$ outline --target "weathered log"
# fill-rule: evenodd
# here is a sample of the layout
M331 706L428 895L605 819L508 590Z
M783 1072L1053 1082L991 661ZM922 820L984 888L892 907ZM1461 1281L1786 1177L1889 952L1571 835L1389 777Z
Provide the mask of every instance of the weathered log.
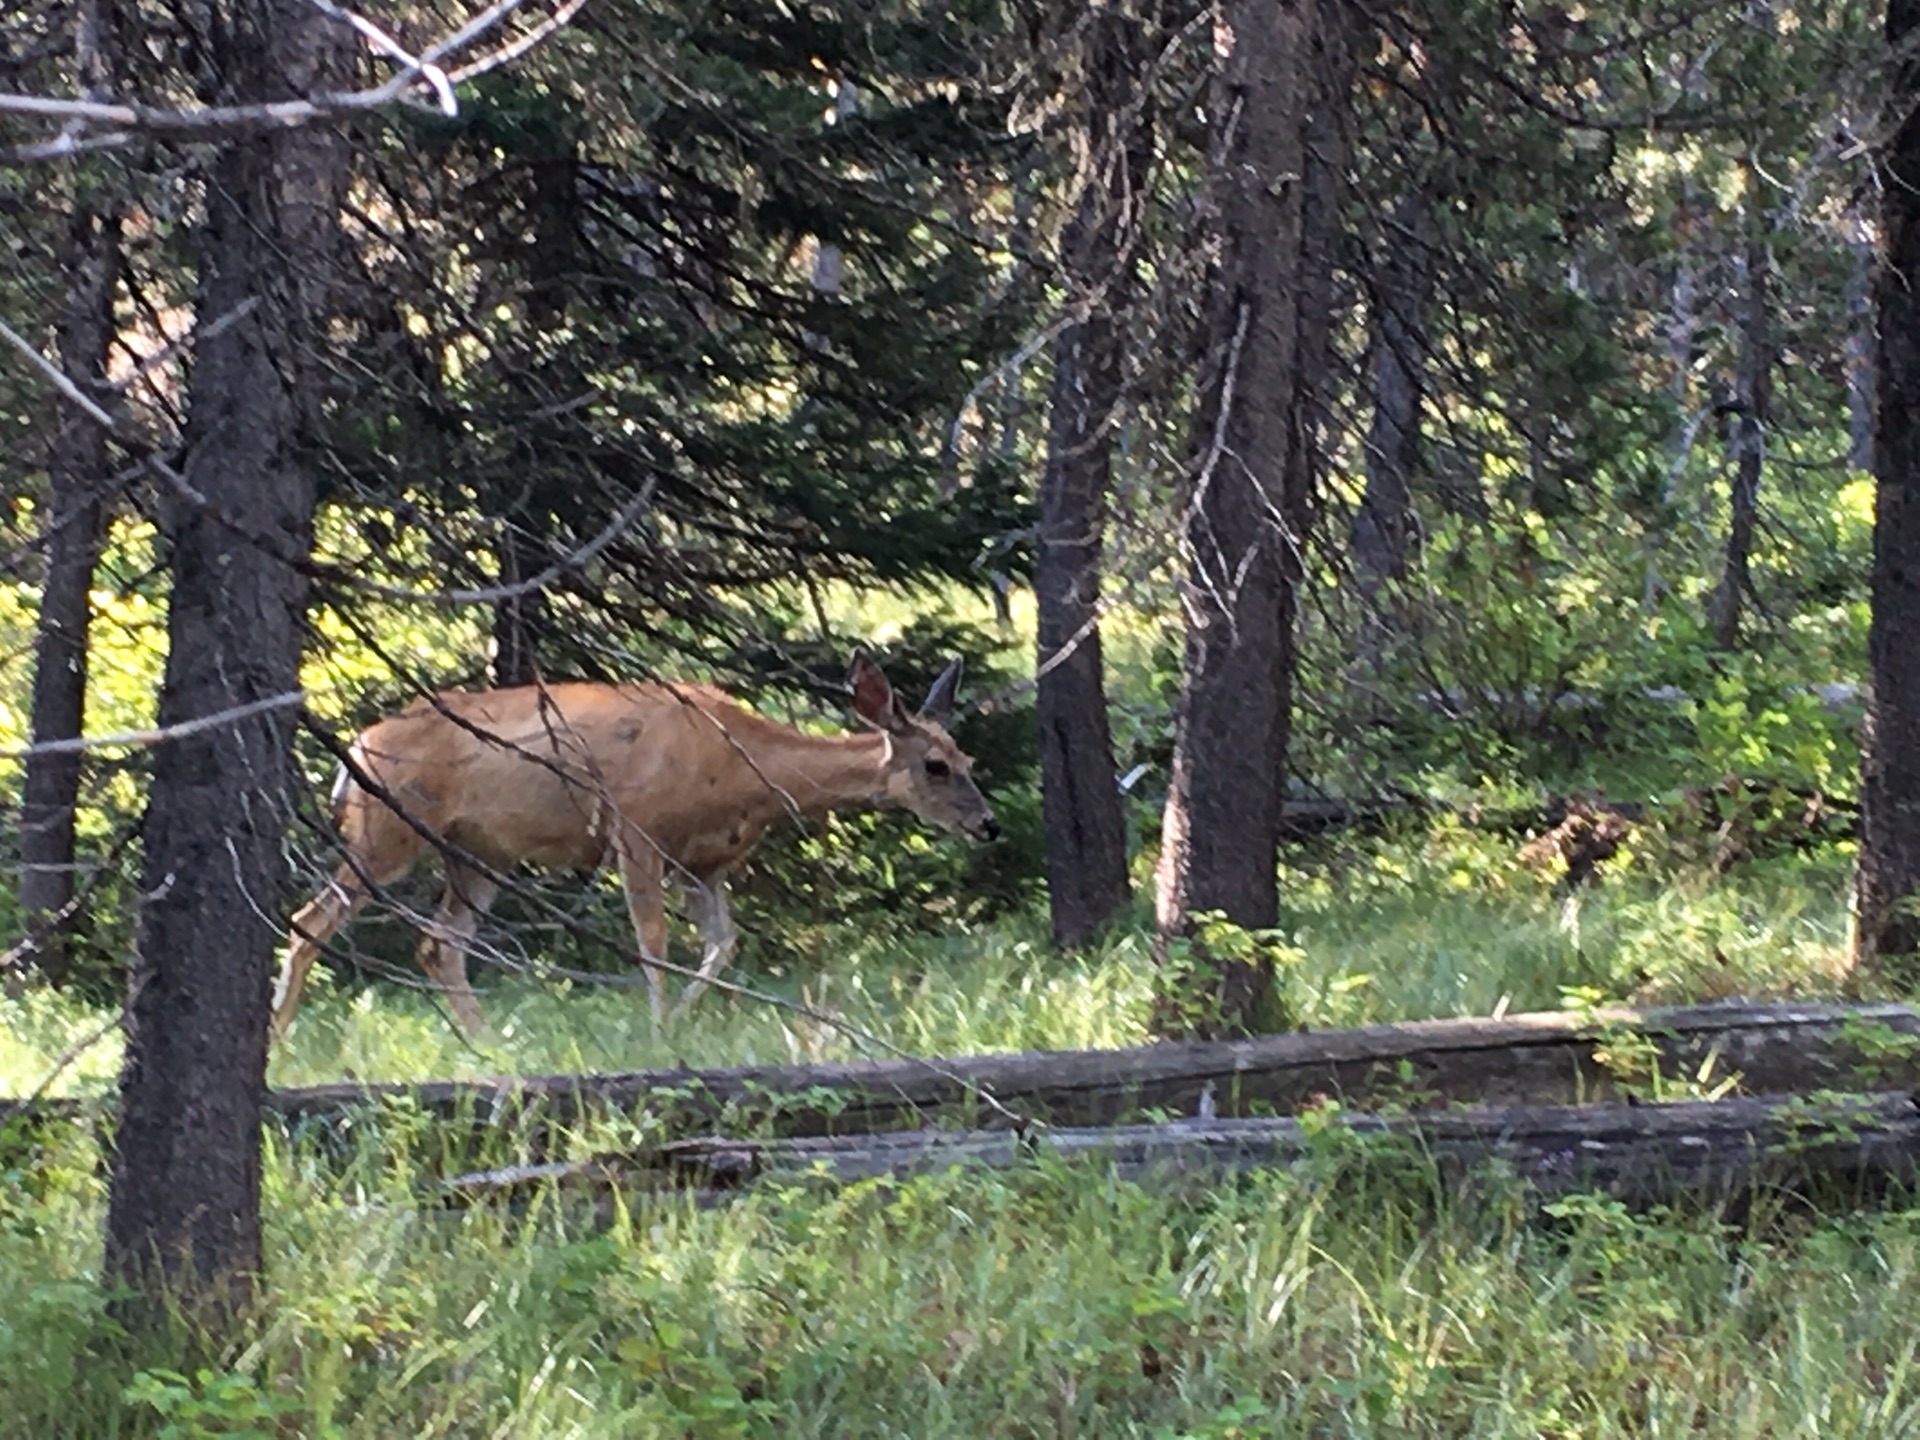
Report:
M1214 1175L1298 1163L1309 1157L1430 1162L1455 1183L1492 1163L1542 1195L1597 1189L1636 1204L1661 1202L1688 1193L1746 1194L1761 1186L1832 1184L1853 1195L1920 1173L1920 1109L1908 1093L1558 1107L1502 1107L1392 1116L1354 1112L1308 1126L1292 1118L1194 1121L1098 1128L974 1131L924 1130L862 1136L680 1141L635 1154L480 1172L446 1181L445 1194L456 1203L515 1198L550 1182L588 1193L684 1187L705 1195L766 1179L818 1175L840 1182L940 1173L955 1167L1005 1169L1032 1163L1039 1155L1108 1166L1124 1179L1150 1179L1182 1174Z
M862 1133L945 1120L1000 1129L1033 1120L1064 1126L1102 1126L1153 1115L1249 1116L1294 1113L1329 1097L1358 1110L1394 1105L1420 1109L1456 1104L1569 1104L1623 1097L1658 1098L1683 1084L1732 1084L1734 1093L1757 1094L1920 1087L1920 1016L1904 1005L1719 1005L1644 1011L1618 1010L1407 1022L1340 1031L1300 1032L1227 1042L1186 1042L1118 1050L1039 1052L960 1058L527 1077L503 1081L330 1085L273 1092L269 1107L292 1124L331 1124L371 1105L399 1100L446 1121L488 1127L509 1119L570 1124L587 1115L651 1110L674 1134L715 1127L792 1134ZM70 1110L73 1102L41 1102L40 1112ZM0 1125L10 1117L10 1102L0 1101Z
M629 1112L644 1103L675 1127L723 1123L791 1134L856 1133L918 1125L943 1116L994 1129L1036 1119L1060 1126L1103 1126L1152 1114L1242 1116L1296 1112L1329 1097L1360 1110L1391 1104L1423 1109L1461 1103L1555 1105L1625 1097L1656 1098L1680 1084L1737 1081L1735 1091L1751 1094L1920 1086L1920 1016L1907 1006L1723 1005L1644 1011L1615 1010L1407 1022L1339 1031L1291 1033L1238 1041L1173 1043L1119 1050L1040 1052L961 1058L536 1077L507 1082L321 1087L276 1093L271 1104L290 1121L326 1118L372 1098L404 1096L436 1115L480 1120L530 1111L565 1124L589 1112Z

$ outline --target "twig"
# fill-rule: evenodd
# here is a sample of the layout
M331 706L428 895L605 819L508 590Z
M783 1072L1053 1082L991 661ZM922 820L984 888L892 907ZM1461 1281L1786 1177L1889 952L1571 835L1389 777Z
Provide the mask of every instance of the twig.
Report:
M0 750L0 760L21 759L39 755L82 753L98 749L124 747L149 747L244 720L259 714L300 705L308 698L308 691L290 692L167 726L145 730L120 732L104 736L82 737L41 742L21 747Z
M14 1114L29 1114L46 1095L62 1074L114 1030L122 1027L145 987L150 971L135 974L129 985L127 996L118 1010L62 1053L36 1087L14 1110Z
M446 73L437 65L411 54L386 32L356 12L346 10L328 0L309 0L322 13L346 23L365 38L374 49L396 60L431 86L436 94L443 116L452 117L458 114L458 105Z
M84 393L75 382L28 341L4 322L0 320L0 335L30 361L65 398L110 432L118 432L118 425L115 418Z

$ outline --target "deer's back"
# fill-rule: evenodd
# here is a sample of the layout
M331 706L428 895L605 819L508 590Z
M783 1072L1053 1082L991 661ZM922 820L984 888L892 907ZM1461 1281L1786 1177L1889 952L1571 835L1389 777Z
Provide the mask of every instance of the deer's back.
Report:
M704 686L561 684L490 691L445 693L378 722L363 733L357 746L361 763L427 826L494 865L522 861L587 868L602 863L617 826L636 827L677 862L702 870L738 857L759 833L749 822L761 783L752 756L774 724L738 708L723 692Z

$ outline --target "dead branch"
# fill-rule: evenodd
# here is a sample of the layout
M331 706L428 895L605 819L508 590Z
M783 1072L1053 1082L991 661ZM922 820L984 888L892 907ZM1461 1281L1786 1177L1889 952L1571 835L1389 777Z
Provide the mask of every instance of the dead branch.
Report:
M378 86L252 104L177 108L144 104L0 92L0 114L60 124L64 129L54 138L0 152L0 163L26 163L123 145L142 135L183 140L204 140L297 127L402 103L417 103L423 90L433 96L433 108L450 117L458 112L453 85L515 59L571 21L586 0L567 0L527 32L454 69L444 69L439 62L471 45L523 6L526 0L498 0L436 43L415 55L369 20L328 0L313 0L321 11L352 26L374 50L398 62L401 71Z

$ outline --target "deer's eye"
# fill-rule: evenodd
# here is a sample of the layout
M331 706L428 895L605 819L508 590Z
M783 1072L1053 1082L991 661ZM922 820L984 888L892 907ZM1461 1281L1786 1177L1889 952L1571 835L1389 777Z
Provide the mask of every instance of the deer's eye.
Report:
M925 771L931 778L942 779L949 777L951 773L950 765L943 760L935 758L928 758L925 762Z

